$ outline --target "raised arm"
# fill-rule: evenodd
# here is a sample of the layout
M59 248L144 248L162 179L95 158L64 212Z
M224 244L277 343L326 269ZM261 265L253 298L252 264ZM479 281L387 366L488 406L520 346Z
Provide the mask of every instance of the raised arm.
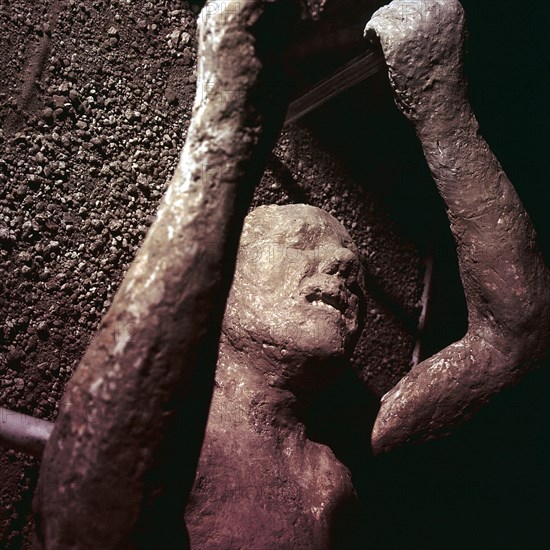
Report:
M241 226L266 159L280 130L286 109L285 101L273 97L273 83L280 74L278 59L287 39L284 32L298 11L294 2L252 0L225 2L221 10L214 1L205 8L199 20L199 56L196 101L184 148L156 219L88 349L66 389L55 426L44 451L35 501L38 538L42 549L186 548L183 512L200 451L214 378L221 321L233 271Z
M458 0L396 0L375 13L365 30L366 35L380 39L398 107L414 125L439 192L445 203L456 246L468 310L468 332L463 338L417 366L383 397L380 411L373 430L372 443L375 454L386 451L410 441L428 440L445 434L452 427L470 416L500 390L516 382L546 356L549 348L550 322L550 277L535 243L535 232L518 196L499 163L478 131L478 124L467 99L467 87L463 72L462 52L464 32L464 13Z

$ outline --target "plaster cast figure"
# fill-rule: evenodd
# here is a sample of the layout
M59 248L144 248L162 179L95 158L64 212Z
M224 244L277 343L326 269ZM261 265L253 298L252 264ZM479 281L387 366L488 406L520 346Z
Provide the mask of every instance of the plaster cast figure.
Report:
M200 25L199 79L213 89L242 89L242 94L208 94L204 102L197 99L184 150L154 225L68 387L54 429L45 448L35 503L39 540L46 549L113 548L172 547L185 544L181 516L198 453L216 358L216 346L242 219L283 118L284 107L273 99L266 84L280 73L273 61L286 45L284 30L295 13L290 2L249 0L225 18L205 17ZM296 413L300 400L339 375L338 360L350 353L360 328L358 263L350 237L329 215L305 206L263 208L252 214L243 237L240 259L223 326L211 414L186 518L192 546L198 549L327 548L335 512L354 498L349 473L328 448L309 440ZM468 101L462 68L463 12L458 0L397 0L375 13L367 28L367 36L380 38L398 107L414 126L447 211L455 238L469 314L469 329L464 338L417 366L383 399L372 437L373 452L387 451L406 442L438 437L473 413L492 396L518 380L547 356L550 328L550 277L535 244L535 232L509 180L482 137ZM119 345L115 337L117 324L137 326L132 346ZM260 259L272 241L285 251L284 259ZM180 410L193 403L200 373L199 411ZM206 179L203 166L225 167ZM334 247L330 254L315 254L326 245ZM88 413L102 419L101 423L89 423ZM320 10L323 0L305 2ZM270 41L262 41L268 27Z
M502 389L515 383L544 360L548 353L550 340L550 276L538 249L532 224L507 176L479 132L479 125L468 102L466 81L463 71L464 12L458 0L397 0L377 11L366 27L366 36L380 39L397 105L414 126L436 185L445 204L456 245L460 271L468 309L468 330L463 338L415 367L383 399L372 437L373 450L377 453L392 449L409 441L427 440L446 434L455 425L464 421Z
M357 330L357 298L351 294L358 268L348 236L325 213L309 214L309 227L299 217L308 207L267 207L252 214L243 235L241 255L226 312L214 396L202 454L186 518L193 548L327 548L333 512L354 494L347 471L328 448L309 441L294 413L297 391L331 380L325 359L346 353ZM367 26L367 35L381 41L398 107L414 125L441 196L445 202L454 235L469 312L469 330L464 338L414 368L383 400L372 437L374 453L388 450L408 441L435 438L470 415L498 391L516 381L546 355L548 346L550 289L548 272L537 250L533 227L510 182L478 131L478 125L467 99L466 83L462 72L463 12L458 0L395 1L376 12ZM249 248L259 252L270 243L301 251L296 262L248 258ZM340 244L343 252L321 262L301 256L324 243L326 239Z
M233 286L228 301L223 325L215 387L206 434L194 488L187 508L186 519L192 548L224 549L237 548L327 548L334 512L355 497L349 473L326 446L310 441L296 413L305 397L333 382L340 372L340 359L352 351L361 326L361 304L360 265L355 246L343 226L329 214L315 207L303 205L259 207L247 217L242 236Z

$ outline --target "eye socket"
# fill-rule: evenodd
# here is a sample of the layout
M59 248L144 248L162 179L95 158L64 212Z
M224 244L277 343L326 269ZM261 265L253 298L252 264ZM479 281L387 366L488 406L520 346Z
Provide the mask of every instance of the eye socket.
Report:
M347 279L357 274L359 268L355 254L350 250L346 248L340 248L333 251L332 257L326 260L321 269L324 273L331 275L338 274Z

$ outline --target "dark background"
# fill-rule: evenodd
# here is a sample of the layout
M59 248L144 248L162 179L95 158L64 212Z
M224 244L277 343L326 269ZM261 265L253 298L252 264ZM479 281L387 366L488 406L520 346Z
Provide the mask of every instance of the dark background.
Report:
M367 532L359 545L357 535L349 536L350 547L382 549L533 549L550 547L550 411L548 396L550 388L550 367L548 363L517 386L500 394L477 416L446 439L391 453L367 463L368 449L360 437L365 428L351 424L345 435L335 427L331 435L334 449L345 449L340 456L351 467L364 511L358 521ZM462 336L466 327L466 312L453 243L442 203L436 193L414 133L395 108L385 74L379 74L330 102L302 121L328 150L332 151L387 209L403 234L413 241L422 255L434 255L434 277L429 314L423 341L423 357L428 356ZM468 31L466 69L470 86L470 97L482 133L517 190L537 230L539 243L548 264L550 259L550 166L549 99L550 95L548 26L550 22L549 3L544 1L490 0L461 0L466 12ZM348 59L358 52L349 43Z
M548 365L527 378L518 386L502 394L476 417L447 439L397 453L375 461L369 485L376 495L370 502L369 520L374 548L484 548L489 549L548 548L550 543L550 458L549 405L550 373ZM550 94L548 27L550 22L549 3L544 1L497 1L461 0L466 12L469 33L467 63L471 101L480 123L481 131L515 186L538 231L539 242L548 263L550 256L549 194L550 182L549 158L548 101ZM442 274L435 290L432 335L439 344L461 328L462 318L453 327L452 323L461 294L445 285L445 277L454 277L451 269ZM440 257L453 253L442 238ZM400 201L396 193L392 200Z

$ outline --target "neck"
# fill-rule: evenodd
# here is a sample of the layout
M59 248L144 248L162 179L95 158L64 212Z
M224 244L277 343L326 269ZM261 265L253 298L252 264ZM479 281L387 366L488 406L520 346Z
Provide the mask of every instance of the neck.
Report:
M306 358L286 357L282 362L260 346L253 346L238 349L223 336L220 342L219 356L216 377L216 399L223 400L219 409L234 415L236 423L239 417L246 416L254 422L251 423L264 431L267 426L279 437L283 432L304 435L304 427L299 419L304 400L301 394L298 399L296 390L289 384L281 382L281 374L287 372L297 372L306 361ZM240 426L252 424L240 422Z

